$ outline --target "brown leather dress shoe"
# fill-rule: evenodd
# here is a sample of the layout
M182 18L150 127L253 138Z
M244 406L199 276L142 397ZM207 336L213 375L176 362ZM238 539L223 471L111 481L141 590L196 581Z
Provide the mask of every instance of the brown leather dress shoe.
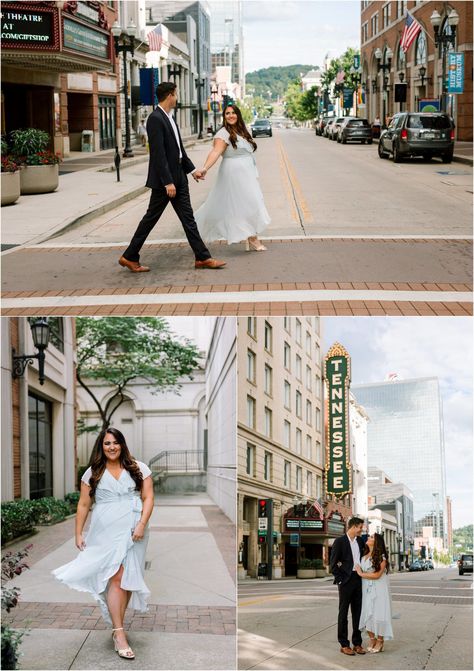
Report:
M358 645L356 646L354 646L353 650L358 654L362 654L360 655L366 654L366 651L362 646Z
M195 269L218 269L223 268L226 264L226 262L216 259L211 258L204 260L195 260Z
M349 647L341 647L340 650L343 654L354 656L355 656L355 652Z
M147 266L143 266L138 262L134 261L130 261L123 256L121 256L118 262L121 266L126 267L132 272L147 272L151 269Z

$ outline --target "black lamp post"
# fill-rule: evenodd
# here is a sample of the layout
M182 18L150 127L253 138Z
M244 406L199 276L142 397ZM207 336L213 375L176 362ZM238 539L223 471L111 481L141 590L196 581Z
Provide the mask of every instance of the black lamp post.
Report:
M117 57L123 52L124 78L124 90L125 112L125 147L123 153L123 157L133 157L134 155L130 145L130 123L129 114L130 102L128 94L127 63L127 53L131 53L133 58L135 45L136 27L132 19L126 30L121 28L117 21L113 25L111 30L114 38L115 52Z
M198 139L202 139L202 129L203 125L202 110L202 96L201 89L206 85L206 81L205 77L200 77L195 79L195 84L197 89L198 97Z
M386 100L388 88L389 80L389 75L387 74L390 70L393 53L390 49L386 49L383 55L380 48L377 48L375 52L375 57L377 61L377 72L383 71L383 119L382 121L383 127L386 127ZM384 55L384 61L382 64L382 58Z
M418 71L419 75L421 79L421 87L424 87L424 83L426 74L426 68L424 65L420 65Z
M352 66L350 69L350 73L352 76L352 81L353 85L355 88L356 97L355 110L355 116L357 119L357 109L358 87L361 81L361 73L360 69L358 69Z
M217 129L217 116L218 94L218 87L216 83L213 83L211 89L211 101L213 113L214 121L214 133L216 133Z
M40 318L30 325L34 345L38 352L37 354L27 355L16 355L15 350L12 351L12 377L15 379L23 376L27 365L33 363L34 359L38 359L38 372L40 385L43 385L45 379L44 375L45 349L48 347L50 335L50 328L46 318Z
M398 74L400 83L403 84L405 75L406 74L402 71L401 70ZM400 112L404 111L403 110L403 102L400 102Z
M459 16L456 10L453 8L447 17L445 27L449 25L450 33L445 30L440 34L440 27L442 19L439 13L435 9L430 17L430 21L434 30L434 34L435 46L438 48L439 54L442 58L442 111L446 112L446 97L447 93L446 78L446 59L450 45L455 49L456 37L456 29L459 22Z

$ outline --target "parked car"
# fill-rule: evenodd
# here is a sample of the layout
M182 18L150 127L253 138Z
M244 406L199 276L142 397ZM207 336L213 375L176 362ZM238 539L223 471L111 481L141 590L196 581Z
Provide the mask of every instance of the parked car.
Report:
M468 572L473 573L473 554L461 554L460 559L459 557L458 563L459 575L463 575Z
M328 133L332 125L335 121L335 117L330 117L327 121L323 129L322 134L325 138L329 137Z
M440 157L444 163L452 163L454 147L454 123L451 117L444 113L426 113L402 112L394 115L388 127L382 131L379 142L378 151L380 158L385 158L392 153L394 162L400 162L403 158L411 156L422 156L429 160L435 156Z
M272 138L272 127L270 121L267 119L258 119L254 121L252 128L252 137L255 138L261 135L266 135Z
M358 141L363 144L367 143L371 145L373 140L372 129L368 120L363 118L345 118L338 129L337 142L345 144L349 141Z
M336 140L338 131L342 122L345 120L345 117L335 117L333 122L329 128L328 127L328 132L327 137L331 140Z
M416 560L410 565L408 570L411 572L416 571L421 571L425 570L422 563L422 560Z
M315 128L316 135L321 136L323 135L325 126L331 117L327 116L323 116L318 119L316 123Z
M434 570L434 565L432 561L432 560L429 559L425 561L425 563L427 570Z

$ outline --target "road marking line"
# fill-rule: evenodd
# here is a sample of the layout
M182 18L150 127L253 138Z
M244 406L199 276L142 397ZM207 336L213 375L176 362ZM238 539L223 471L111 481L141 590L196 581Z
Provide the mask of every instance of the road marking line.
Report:
M253 605L259 603L263 603L267 601L279 600L286 597L283 595L279 596L273 596L263 597L259 599L255 599L250 601L243 602L239 602L239 606L244 606Z
M287 170L285 165L281 143L278 139L277 143L279 151L279 160L280 176L281 180L285 187L287 199L287 201L289 204L292 218L295 223L300 223L296 206L292 191L291 184Z
M144 304L151 305L207 303L211 304L228 303L271 303L275 302L294 303L333 301L378 301L382 304L386 301L399 303L408 302L463 302L472 303L472 296L471 292L418 291L334 290L296 290L233 292L217 292L145 294L128 294L69 296L49 296L6 298L1 301L4 309L29 307L36 308L44 307L105 305L110 304L119 305Z
M281 141L278 137L277 142L279 147L281 156L287 175L291 190L291 197L295 204L298 214L299 221L304 232L304 225L314 223L314 219L303 194L302 189L291 162L286 151Z

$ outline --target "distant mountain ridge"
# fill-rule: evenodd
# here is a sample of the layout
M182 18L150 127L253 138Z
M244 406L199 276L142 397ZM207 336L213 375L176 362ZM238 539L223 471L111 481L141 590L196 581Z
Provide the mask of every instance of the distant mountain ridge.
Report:
M262 97L268 99L276 100L278 97L282 97L291 81L293 81L311 70L319 69L319 66L298 64L287 66L274 66L262 69L246 74L246 88L254 87L253 95ZM271 91L271 96L267 93Z

